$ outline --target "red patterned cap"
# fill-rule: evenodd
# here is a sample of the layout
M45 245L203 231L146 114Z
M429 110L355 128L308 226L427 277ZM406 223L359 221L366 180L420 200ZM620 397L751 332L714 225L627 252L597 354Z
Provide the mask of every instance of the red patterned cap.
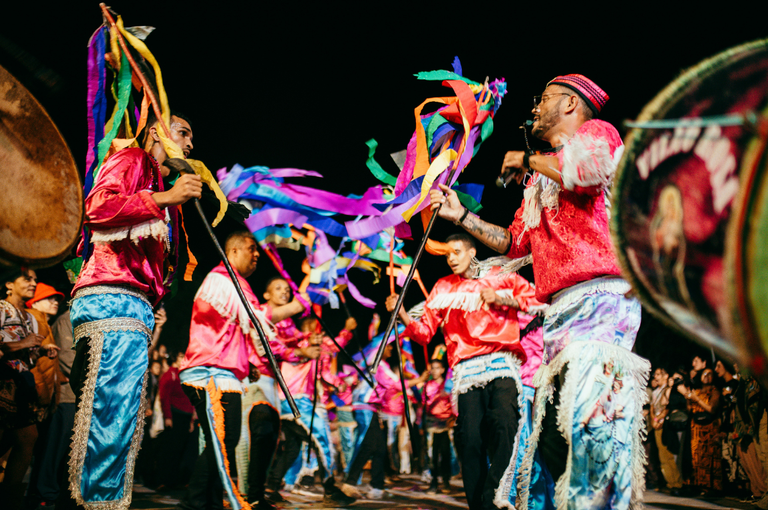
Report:
M610 97L596 84L584 76L579 74L569 74L556 77L546 85L556 84L567 87L577 92L582 99L585 100L594 113L597 115Z

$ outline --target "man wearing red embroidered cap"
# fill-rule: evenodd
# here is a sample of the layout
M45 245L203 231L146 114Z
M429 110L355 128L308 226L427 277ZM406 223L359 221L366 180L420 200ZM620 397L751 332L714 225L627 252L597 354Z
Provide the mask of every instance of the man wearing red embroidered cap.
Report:
M528 507L530 467L538 454L556 483L554 497L558 508L627 508L643 495L643 457L640 446L641 412L644 385L650 368L647 361L631 353L640 321L640 305L636 299L625 297L631 286L621 279L608 228L610 213L609 188L625 146L614 126L597 118L609 97L597 84L582 75L570 74L551 79L541 95L534 97L532 134L551 145L550 151L535 156L519 150L506 153L501 170L519 183L528 175L523 201L508 229L494 225L466 212L455 193L445 187L431 192L432 209L443 203L439 215L458 224L488 246L515 259L532 253L537 300L550 303L543 326L544 346L543 363L534 380L536 395L531 443L521 468L519 507ZM604 416L605 426L596 427L590 418L600 402L621 402L621 409L613 409ZM620 387L619 394L611 395L613 386ZM622 380L622 385L613 385L615 379Z

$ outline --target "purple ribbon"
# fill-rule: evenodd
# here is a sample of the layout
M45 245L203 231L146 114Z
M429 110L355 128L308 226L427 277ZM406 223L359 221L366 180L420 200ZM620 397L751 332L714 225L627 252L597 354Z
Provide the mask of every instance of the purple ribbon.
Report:
M324 232L320 230L315 230L315 238L312 252L307 254L307 258L311 268L315 268L319 267L328 261L336 257L336 251L331 248Z
M307 221L307 217L295 211L279 208L269 208L261 211L248 217L244 222L247 228L252 232L259 230L266 227L282 224L293 224L299 227L303 226Z
M88 49L87 72L87 115L88 137L88 149L86 157L86 169L90 170L96 157L97 143L101 140L96 140L96 122L95 115L99 116L99 120L103 123L102 102L99 93L102 88L100 85L104 82L105 77L104 56L105 47L104 40L103 31L105 27L101 25L92 35Z
M376 306L376 302L362 295L356 287L352 284L347 275L338 278L336 283L341 283L346 284L351 296L358 302L364 306L373 310Z

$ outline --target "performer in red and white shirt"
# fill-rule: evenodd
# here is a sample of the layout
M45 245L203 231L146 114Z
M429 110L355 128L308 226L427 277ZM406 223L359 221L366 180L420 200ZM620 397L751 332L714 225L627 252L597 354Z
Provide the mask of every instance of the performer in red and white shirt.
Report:
M519 426L522 391L519 367L525 360L525 352L520 342L517 311L540 305L534 298L535 288L512 270L527 263L529 259L514 261L503 259L508 265L486 261L482 265L476 261L474 240L466 234L455 234L446 239L450 252L445 256L453 274L438 280L426 301L422 318L414 322L402 308L399 315L406 328L404 335L424 345L432 339L438 327L442 327L449 363L453 370L453 397L458 407L457 438L459 459L462 464L464 486L470 508L491 508L498 493L499 484L519 446ZM387 300L387 308L392 311L398 297L393 294Z
M532 134L552 146L546 153L533 155L526 151L510 151L505 155L501 170L520 184L528 174L523 202L509 228L490 224L467 212L454 192L443 186L430 194L431 205L442 218L455 222L489 247L511 257L532 256L537 300L550 304L543 322L544 351L542 365L535 378L536 396L531 444L523 463L522 476L530 475L536 444L550 475L557 481L554 504L559 508L630 508L643 497L644 454L640 445L643 418L640 414L650 363L631 352L640 323L641 309L638 299L626 296L632 287L621 278L608 227L610 186L625 147L615 127L597 118L609 97L596 83L582 75L570 74L551 79L542 94L534 97ZM590 432L579 426L595 407L610 384L592 386L605 364L610 362L614 368L611 378L621 381L621 400L638 401L627 408L609 441L603 442L606 452L589 452L581 438ZM527 508L530 483L522 480L518 507Z

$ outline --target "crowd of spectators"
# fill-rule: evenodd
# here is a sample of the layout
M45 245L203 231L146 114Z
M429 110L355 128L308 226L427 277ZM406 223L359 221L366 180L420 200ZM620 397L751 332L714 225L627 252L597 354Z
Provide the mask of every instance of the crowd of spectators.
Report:
M761 508L768 508L768 414L766 410L766 393L753 377L740 373L736 365L721 359L713 360L703 356L694 356L689 367L678 367L670 371L663 367L656 367L651 382L648 415L648 432L647 450L648 456L647 485L677 495L713 497L733 497L750 502Z

